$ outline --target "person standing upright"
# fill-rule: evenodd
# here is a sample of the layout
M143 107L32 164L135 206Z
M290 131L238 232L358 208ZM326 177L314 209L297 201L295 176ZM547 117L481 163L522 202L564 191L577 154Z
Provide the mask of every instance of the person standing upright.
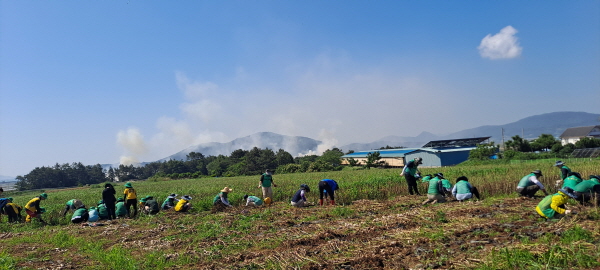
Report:
M137 216L138 209L137 194L135 190L130 182L127 182L124 186L125 188L123 195L124 194L125 205L128 212L129 218L133 218ZM133 208L133 214L132 216L131 208Z
M413 195L413 192L420 196L421 195L418 190L417 181L418 178L420 178L420 172L418 169L418 165L422 164L422 157L418 157L414 159L409 161L403 169L400 175L405 177L408 187L408 191L410 195Z
M106 183L104 189L102 193L102 199L104 202L109 216L109 220L116 219L116 198L115 196L116 192L113 185L109 183Z
M259 188L262 188L263 198L263 199L270 198L271 198L271 202L273 199L273 192L272 187L277 187L277 185L273 182L272 171L268 169L261 176L259 184Z

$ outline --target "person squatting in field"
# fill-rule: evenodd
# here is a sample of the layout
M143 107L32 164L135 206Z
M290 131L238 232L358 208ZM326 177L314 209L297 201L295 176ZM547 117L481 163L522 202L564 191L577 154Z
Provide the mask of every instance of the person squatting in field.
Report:
M306 196L305 197L306 192L310 192L310 190L309 186L305 184L301 184L299 189L293 196L291 200L291 205L297 207L301 207L308 206Z
M232 206L229 201L228 198L228 194L234 190L225 186L214 198L213 201L213 208L212 212L218 212L223 211L227 208Z
M590 180L585 180L575 186L573 194L577 197L577 201L582 205L588 202L592 201L592 205L599 206L600 204L600 176L594 175L589 175Z
M272 187L277 187L277 185L273 182L272 171L268 168L261 176L258 188L262 188L263 199L270 198L273 200L273 192Z
M264 202L263 201L263 200L255 196L244 195L244 199L246 202L246 206L262 206Z
M161 206L162 210L166 210L173 209L177 204L178 201L180 201L176 199L177 195L178 194L173 193L168 196L167 197Z
M570 210L566 210L564 206L568 198L570 197L575 199L575 196L570 188L561 189L555 194L548 195L536 206L536 210L539 215L547 219L559 219L573 212Z
M516 191L522 196L533 198L535 194L538 190L542 190L545 194L545 195L549 195L544 186L539 180L539 177L543 176L541 170L536 170L525 176L519 181Z
M477 188L472 185L468 182L468 178L465 176L461 176L456 179L456 183L452 189L451 193L452 193L453 197L457 200L461 202L470 199L474 196L479 200L481 199L478 191Z
M571 173L571 169L564 164L564 162L563 162L559 160L558 162L557 160L554 166L560 168L561 178L561 180L563 180L567 178L569 173Z
M82 203L74 212L71 219L71 222L75 224L81 223L83 222L87 222L89 218L89 213L88 211Z
M413 192L420 196L421 195L418 190L417 181L417 180L420 176L420 172L418 169L418 165L422 164L422 157L418 157L414 159L409 161L403 169L400 175L405 177L408 187L408 191L410 195L413 195Z
M11 223L16 222L20 222L22 221L21 210L22 212L22 207L13 202L13 198L12 197L8 197L7 199L8 201L4 207L3 209L4 213L8 216L8 222Z
M568 187L568 188L573 189L580 183L584 180L582 179L581 175L577 172L570 172L567 177L563 180L563 184L561 188L564 189Z
M446 201L445 194L445 189L443 186L442 179L436 176L432 179L429 182L427 194L427 198L422 204L424 205L429 203L433 204L438 203L442 203Z
M451 195L452 190L453 186L450 181L445 178L443 174L444 173L437 173L434 178L440 179L438 180L441 181L445 196L448 197Z
M128 214L130 218L135 218L137 215L138 211L137 204L138 204L137 199L137 194L135 190L130 182L128 182L124 185L125 189L123 193L124 195L125 204ZM131 210L133 207L133 215Z
M339 188L338 184L335 180L331 179L324 179L319 182L318 186L319 190L319 205L323 206L324 192L329 196L331 205L335 205L335 190L338 190Z
M122 198L118 198L115 207L115 214L117 218L123 218L127 217L128 211L127 213L127 208L126 208L124 199Z
M160 210L160 208L157 201L155 200L154 200L153 196L147 196L142 199L143 203L143 211L145 214L152 215L158 214Z
M25 206L26 211L27 215L26 218L26 222L31 222L33 218L37 218L40 222L45 223L41 216L45 211L46 210L41 207L40 206L40 202L43 200L47 199L48 195L45 193L41 193L39 196L35 197L28 202Z
M188 195L184 195L177 203L174 209L177 212L187 212L188 210L192 208L192 206L190 202L192 198Z
M65 205L65 207L62 213L64 218L66 216L67 212L72 211L70 212L74 212L82 206L84 206L83 202L80 200L76 199L72 199L68 201L67 201Z

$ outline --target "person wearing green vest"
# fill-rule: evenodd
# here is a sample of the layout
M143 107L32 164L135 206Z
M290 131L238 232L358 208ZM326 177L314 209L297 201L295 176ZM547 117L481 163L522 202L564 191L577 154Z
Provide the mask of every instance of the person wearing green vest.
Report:
M146 198L145 196L144 209L144 213L151 215L154 215L159 213L160 208L157 201L155 200L154 200L153 196L147 196Z
M568 189L560 189L556 194L548 195L536 206L536 212L541 216L547 219L558 219L563 217L566 215L573 213L575 213L570 210L566 210L564 206L567 201L569 197L575 198L575 195L570 192L572 190Z
M418 169L418 165L422 164L422 159L421 157L417 157L414 159L409 161L403 169L400 175L405 177L408 187L408 191L411 196L415 193L419 196L421 195L418 190L417 181L418 178L420 178L420 172Z
M76 224L88 221L89 215L88 210L84 207L86 206L81 205L78 209L75 210L73 216L72 214L71 222L75 224Z
M427 201L426 199L422 204L424 205L429 203L433 204L438 203L442 203L446 201L445 194L445 190L442 183L441 179L436 176L431 180L429 182L427 197Z
M83 202L80 200L76 199L72 199L68 201L67 201L65 205L65 207L63 211L63 217L65 217L68 211L73 211L73 212L80 208L82 206L84 206Z
M273 182L272 171L268 168L261 176L258 188L262 188L263 199L270 198L273 200L273 192L272 187L277 187L277 185Z
M564 179L563 184L561 188L563 189L568 187L569 188L574 190L577 184L581 183L583 181L580 174L576 172L570 172L568 175L568 177Z
M106 205L105 205L103 200L100 200L97 205L97 209L100 221L101 220L105 220L110 218Z
M213 208L212 212L219 212L224 210L227 208L232 207L232 206L228 200L228 194L233 191L233 189L226 187L223 189L214 197L213 202Z
M166 210L173 209L177 204L179 200L176 199L177 195L178 194L172 193L166 198L161 207L163 209L161 210Z
M549 195L544 186L538 179L539 177L543 176L541 170L535 170L530 173L522 178L519 182L516 190L521 196L525 196L531 198L533 198L535 194L538 190L542 190L546 195Z
M125 202L123 198L118 198L117 201L115 208L115 214L117 218L125 218L128 214L127 208L126 207Z
M560 161L556 161L555 166L559 168L560 168L561 178L563 180L565 180L568 176L568 175L571 171L571 169L564 164L565 163L559 160Z
M446 179L442 173L437 173L436 176L437 177L439 178L441 182L445 192L445 194L448 198L451 194L451 193L453 186L450 181Z
M479 200L481 199L478 191L477 188L472 185L468 182L468 178L466 176L462 176L457 178L456 183L452 189L452 194L457 200L461 202L470 199L474 196Z
M590 201L590 199L595 198L593 204L597 206L600 205L600 176L594 175L589 175L590 180L585 180L580 183L576 185L573 192L580 204L584 204Z
M255 196L244 195L244 200L246 200L246 206L262 206L264 202L263 201L263 200Z
M421 182L424 183L428 183L431 179L435 178L430 174L428 174L421 178Z

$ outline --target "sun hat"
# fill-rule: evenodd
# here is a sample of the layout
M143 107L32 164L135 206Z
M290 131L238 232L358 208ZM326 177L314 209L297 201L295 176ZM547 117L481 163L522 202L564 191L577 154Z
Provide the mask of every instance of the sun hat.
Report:
M220 191L223 192L228 193L232 191L233 191L233 189L226 187L225 187Z
M443 173L436 173L436 177L437 176L441 178L445 178L444 177Z
M563 188L565 189L561 189L557 190L559 191L574 199L577 199L577 196L572 193L574 191L571 188L567 187Z
M129 182L128 182L123 186L127 188L132 188L132 184Z
M172 193L166 198L175 198L179 195L178 194Z
M560 166L564 165L564 162L563 162L559 160L560 161L556 161L555 166Z
M300 188L306 190L304 191L310 192L310 189L308 185L306 184L302 184L301 183Z
M106 183L104 187L106 188L111 187L113 187L113 185L109 183Z
M13 200L13 198L12 197L8 197L7 199L12 202Z
M49 198L47 197L49 196L45 193L41 193L39 196L45 199Z
M422 164L422 158L420 157L416 157L415 160L417 163Z
M143 199L142 197L140 201L143 203L145 203L146 202L148 198L147 197L143 197Z
M530 173L539 174L541 176L543 176L542 172L539 170L535 170Z
M192 199L193 198L188 195L184 195L183 197L182 195L182 199L188 201Z

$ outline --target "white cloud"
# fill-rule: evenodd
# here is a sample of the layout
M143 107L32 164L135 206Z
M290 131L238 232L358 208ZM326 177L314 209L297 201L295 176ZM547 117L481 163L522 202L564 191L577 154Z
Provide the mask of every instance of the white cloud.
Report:
M515 35L518 31L510 25L500 30L500 32L494 35L489 34L483 38L478 48L480 55L484 58L488 58L493 60L498 59L508 59L517 57L521 55L522 48L519 44L518 39Z

